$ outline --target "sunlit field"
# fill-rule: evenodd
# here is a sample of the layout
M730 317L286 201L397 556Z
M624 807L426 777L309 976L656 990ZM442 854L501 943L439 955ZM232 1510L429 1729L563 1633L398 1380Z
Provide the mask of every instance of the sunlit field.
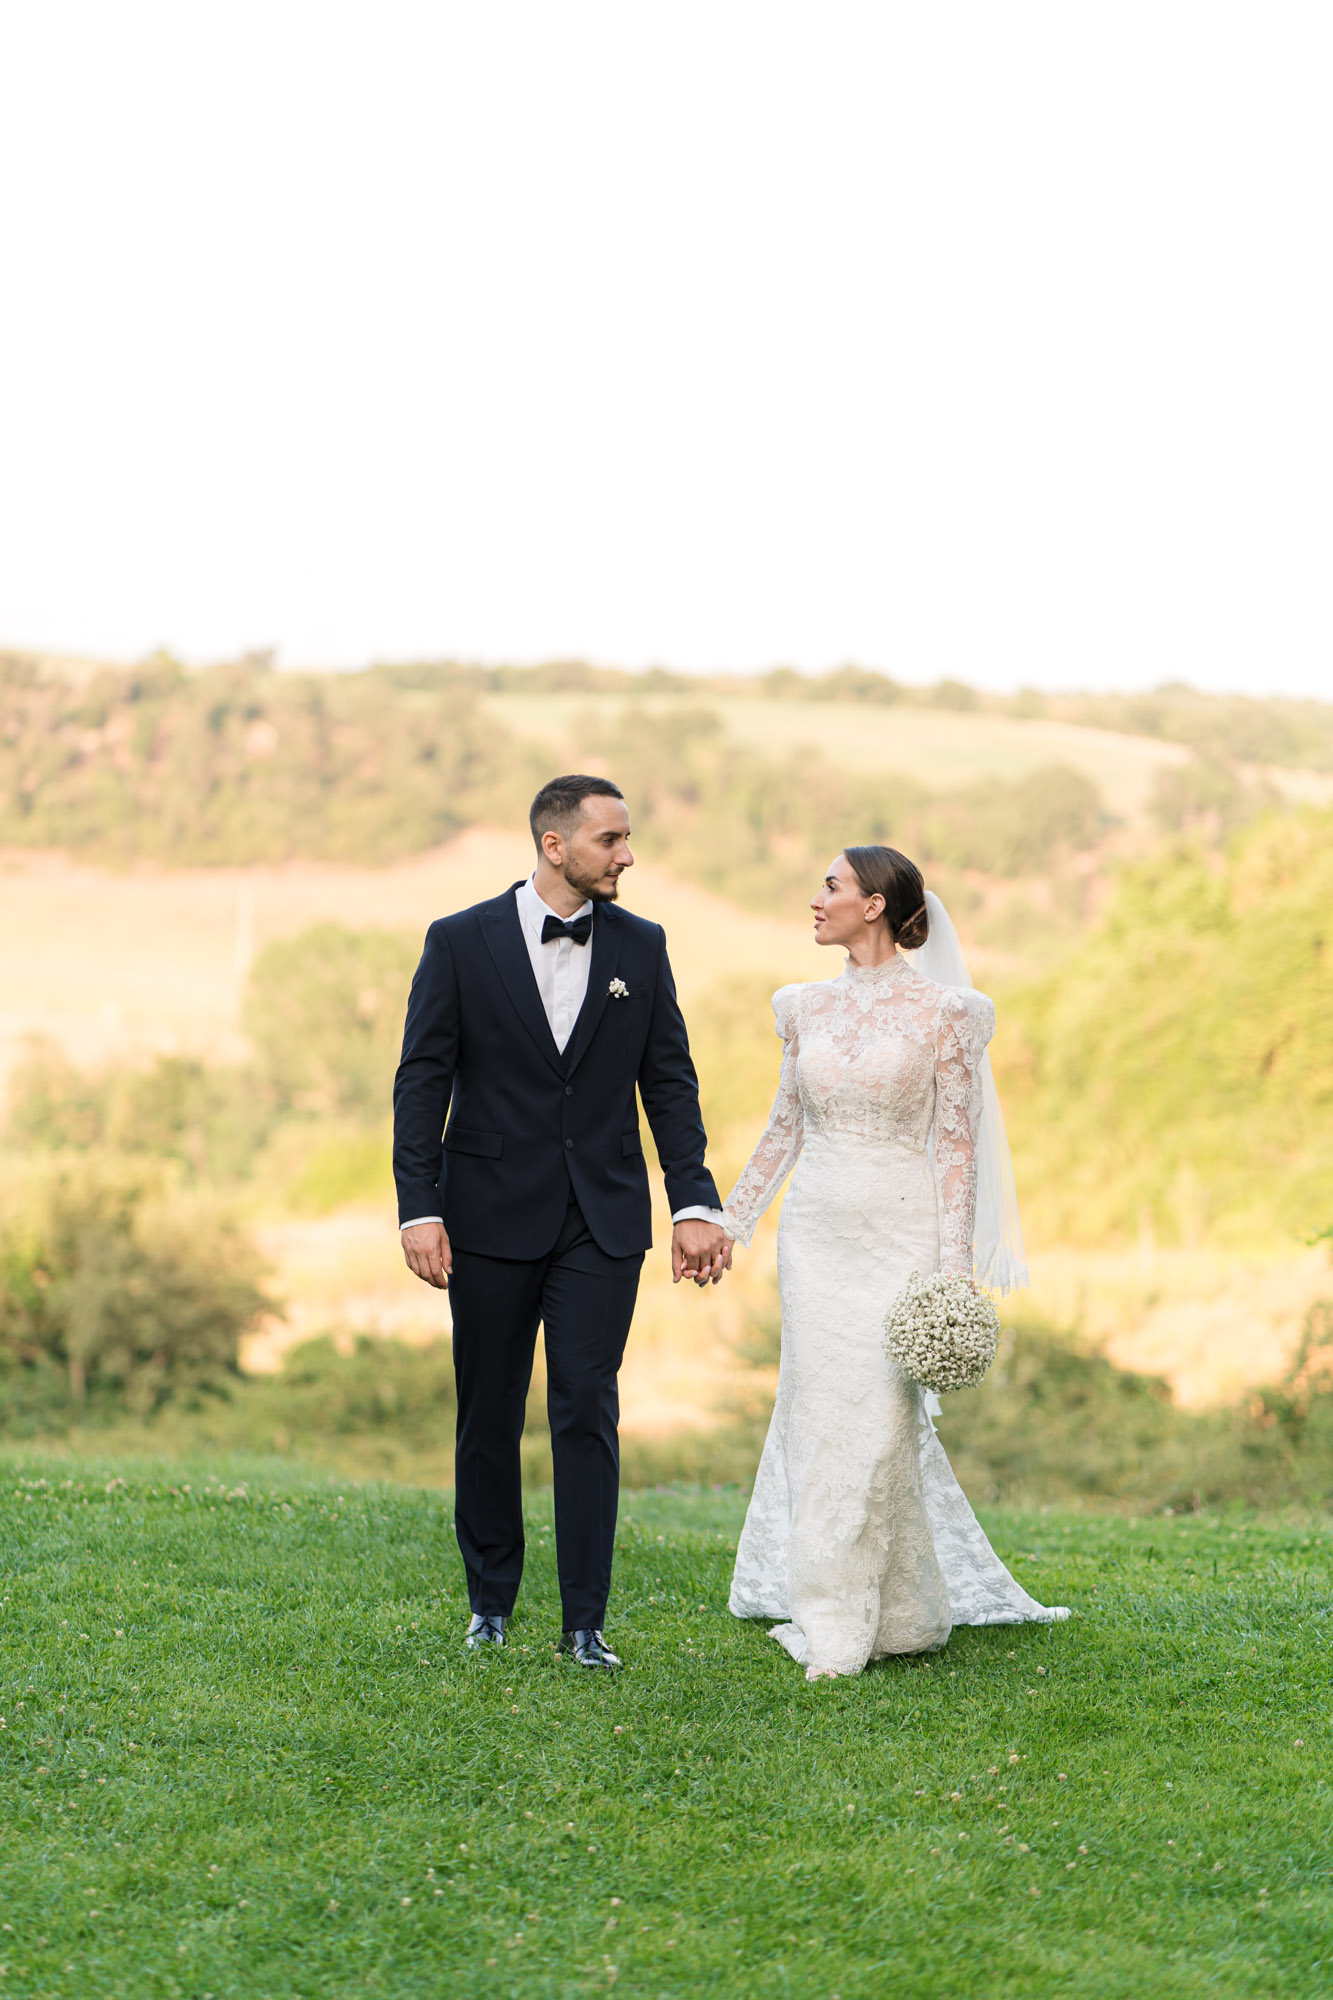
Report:
M472 829L442 848L380 869L298 861L278 866L173 869L146 865L110 871L54 853L10 851L0 857L0 1053L7 1065L24 1036L53 1034L80 1060L184 1051L217 1060L238 1054L241 994L256 951L272 938L290 936L318 921L393 928L419 939L433 918L494 895L532 870L532 843L523 824ZM827 977L828 963L803 922L745 910L642 860L623 885L625 905L665 925L678 983L687 1002L721 979L773 974L776 979Z
M786 758L815 749L827 759L866 772L910 777L934 791L984 778L1021 776L1054 763L1067 763L1087 773L1102 789L1113 811L1140 823L1156 771L1186 761L1188 754L1181 746L1040 718L1028 719L900 707L868 708L837 704L812 705L748 695L702 692L690 703L677 696L623 696L597 701L598 721L636 707L651 715L669 737L683 711L704 711L717 716L728 739L767 756ZM485 707L498 723L548 747L577 747L590 706L588 695L522 693L485 696Z

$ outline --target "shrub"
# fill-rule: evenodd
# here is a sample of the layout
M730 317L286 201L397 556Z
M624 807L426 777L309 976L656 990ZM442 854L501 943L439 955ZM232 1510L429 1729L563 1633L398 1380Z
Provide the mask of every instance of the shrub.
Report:
M92 1402L120 1405L146 1417L168 1400L216 1390L238 1374L240 1337L274 1306L260 1287L260 1263L252 1246L226 1217L200 1203L164 1193L160 1178L131 1162L92 1157L58 1163L34 1184L22 1211L10 1215L0 1229L0 1368L6 1414L19 1427Z
M943 1397L938 1429L955 1473L972 1503L1065 1504L1074 1501L1146 1511L1184 1511L1208 1505L1325 1505L1333 1485L1333 1300L1314 1306L1292 1366L1279 1383L1257 1390L1235 1407L1196 1410L1177 1407L1165 1380L1116 1367L1099 1349L1027 1316L1007 1314L997 1361L979 1388ZM716 1432L659 1443L654 1477L748 1478L768 1430L780 1344L780 1321L775 1298L753 1314L737 1345L737 1356L754 1371L722 1414L724 1420ZM659 1468L675 1450L676 1473Z
M22 1151L109 1150L175 1161L191 1181L217 1183L246 1173L272 1122L272 1100L253 1073L233 1067L212 1067L193 1057L159 1055L148 1067L115 1066L92 1072L75 1067L57 1044L34 1036L10 1075L6 1138Z
M280 1107L319 1114L381 1119L389 1107L409 988L420 952L420 940L383 929L354 930L330 921L267 945L255 961L245 999L244 1024L253 1044L259 1068Z

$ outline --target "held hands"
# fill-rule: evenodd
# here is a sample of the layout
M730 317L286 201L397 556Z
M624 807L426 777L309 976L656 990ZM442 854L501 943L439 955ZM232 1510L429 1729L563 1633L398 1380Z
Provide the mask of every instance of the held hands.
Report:
M687 1276L699 1286L718 1283L732 1264L733 1242L719 1226L692 1218L674 1225L672 1241L673 1284ZM452 1251L442 1223L423 1223L399 1232L406 1264L419 1279L437 1289L446 1289L452 1266Z
M443 1224L431 1222L414 1225L399 1232L407 1266L422 1281L438 1289L446 1289L452 1266L452 1252Z
M683 1220L674 1224L672 1238L672 1262L673 1284L679 1283L682 1277L690 1278L699 1286L719 1283L724 1273L731 1269L734 1243L720 1226L695 1218Z

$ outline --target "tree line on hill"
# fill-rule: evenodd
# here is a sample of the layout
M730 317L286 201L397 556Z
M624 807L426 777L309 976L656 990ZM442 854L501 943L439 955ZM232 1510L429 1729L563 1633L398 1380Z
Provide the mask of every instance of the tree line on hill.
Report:
M378 669L398 685L423 690L464 690L474 693L605 693L671 695L696 702L713 694L756 694L797 702L917 707L1003 716L1018 720L1048 719L1181 744L1210 762L1333 771L1333 704L1307 699L1209 694L1178 681L1133 694L1048 693L1028 686L1012 696L984 692L954 677L919 686L884 672L852 664L812 674L783 665L753 676L687 674L659 668L640 673L569 660L531 667L469 665L455 662L421 662Z
M481 820L521 825L530 797L549 771L549 754L524 735L504 730L480 698L497 687L598 688L611 670L551 669L379 668L348 675L280 674L259 658L189 674L166 658L126 672L101 672L79 685L0 657L0 844L59 848L109 864L222 865L313 859L371 866L420 852ZM813 754L775 759L728 740L693 689L671 718L636 703L591 708L580 724L586 759L617 774L633 802L639 844L682 875L755 907L796 912L843 841L889 839L915 853L961 916L980 915L991 885L1009 886L1001 927L1041 908L1028 930L1077 925L1087 910L1092 873L1081 860L1105 843L1114 825L1095 783L1061 763L1011 781L993 778L935 793L907 774L850 772ZM1246 817L1248 795L1234 785L1226 800L1229 825ZM665 677L636 677L636 694ZM1013 885L1038 883L1036 900ZM842 680L824 691L841 700Z
M519 821L550 760L534 742L502 728L480 697L496 692L674 693L683 704L665 726L660 710L621 704L587 713L588 750L632 791L641 836L681 872L769 907L791 907L852 827L860 839L892 837L936 871L964 913L978 901L976 879L1055 878L1075 901L1088 873L1067 864L1105 838L1113 822L1094 783L1061 763L1011 782L993 778L937 793L906 774L848 772L812 752L781 760L726 741L706 709L707 692L756 686L561 664L546 668L380 667L349 674L279 673L261 656L190 673L165 656L128 670L102 670L76 684L15 655L0 655L0 844L59 848L115 865L143 857L168 865L230 865L309 858L370 866L423 851L478 820ZM1058 712L1105 727L1141 727L1196 748L1198 759L1159 778L1155 809L1164 829L1209 828L1220 839L1276 801L1273 792L1235 767L1240 762L1333 763L1333 709L1314 704L1246 703L1164 689L1152 698L1014 698L1013 713ZM809 680L782 669L760 682L762 691L809 701L929 700L946 708L1007 706L952 682L921 692L852 667Z

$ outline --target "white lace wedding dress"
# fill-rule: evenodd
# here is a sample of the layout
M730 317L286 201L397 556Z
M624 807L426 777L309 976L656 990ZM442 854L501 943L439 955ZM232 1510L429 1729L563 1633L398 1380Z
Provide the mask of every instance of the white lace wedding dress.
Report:
M858 1673L872 1657L936 1650L956 1624L1001 1624L1064 1618L1067 1610L1041 1606L1021 1588L995 1555L951 1471L920 1392L882 1350L883 1317L913 1272L972 1275L976 1177L974 1147L981 1102L978 1063L995 1027L993 1005L980 993L934 984L898 956L872 969L851 966L832 981L782 987L772 1001L784 1051L778 1092L768 1126L724 1208L728 1232L748 1246L757 1222L795 1164L780 1221L777 1254L782 1320L780 1373L775 1408L737 1554L729 1608L738 1616L781 1619L773 1633L810 1676Z

